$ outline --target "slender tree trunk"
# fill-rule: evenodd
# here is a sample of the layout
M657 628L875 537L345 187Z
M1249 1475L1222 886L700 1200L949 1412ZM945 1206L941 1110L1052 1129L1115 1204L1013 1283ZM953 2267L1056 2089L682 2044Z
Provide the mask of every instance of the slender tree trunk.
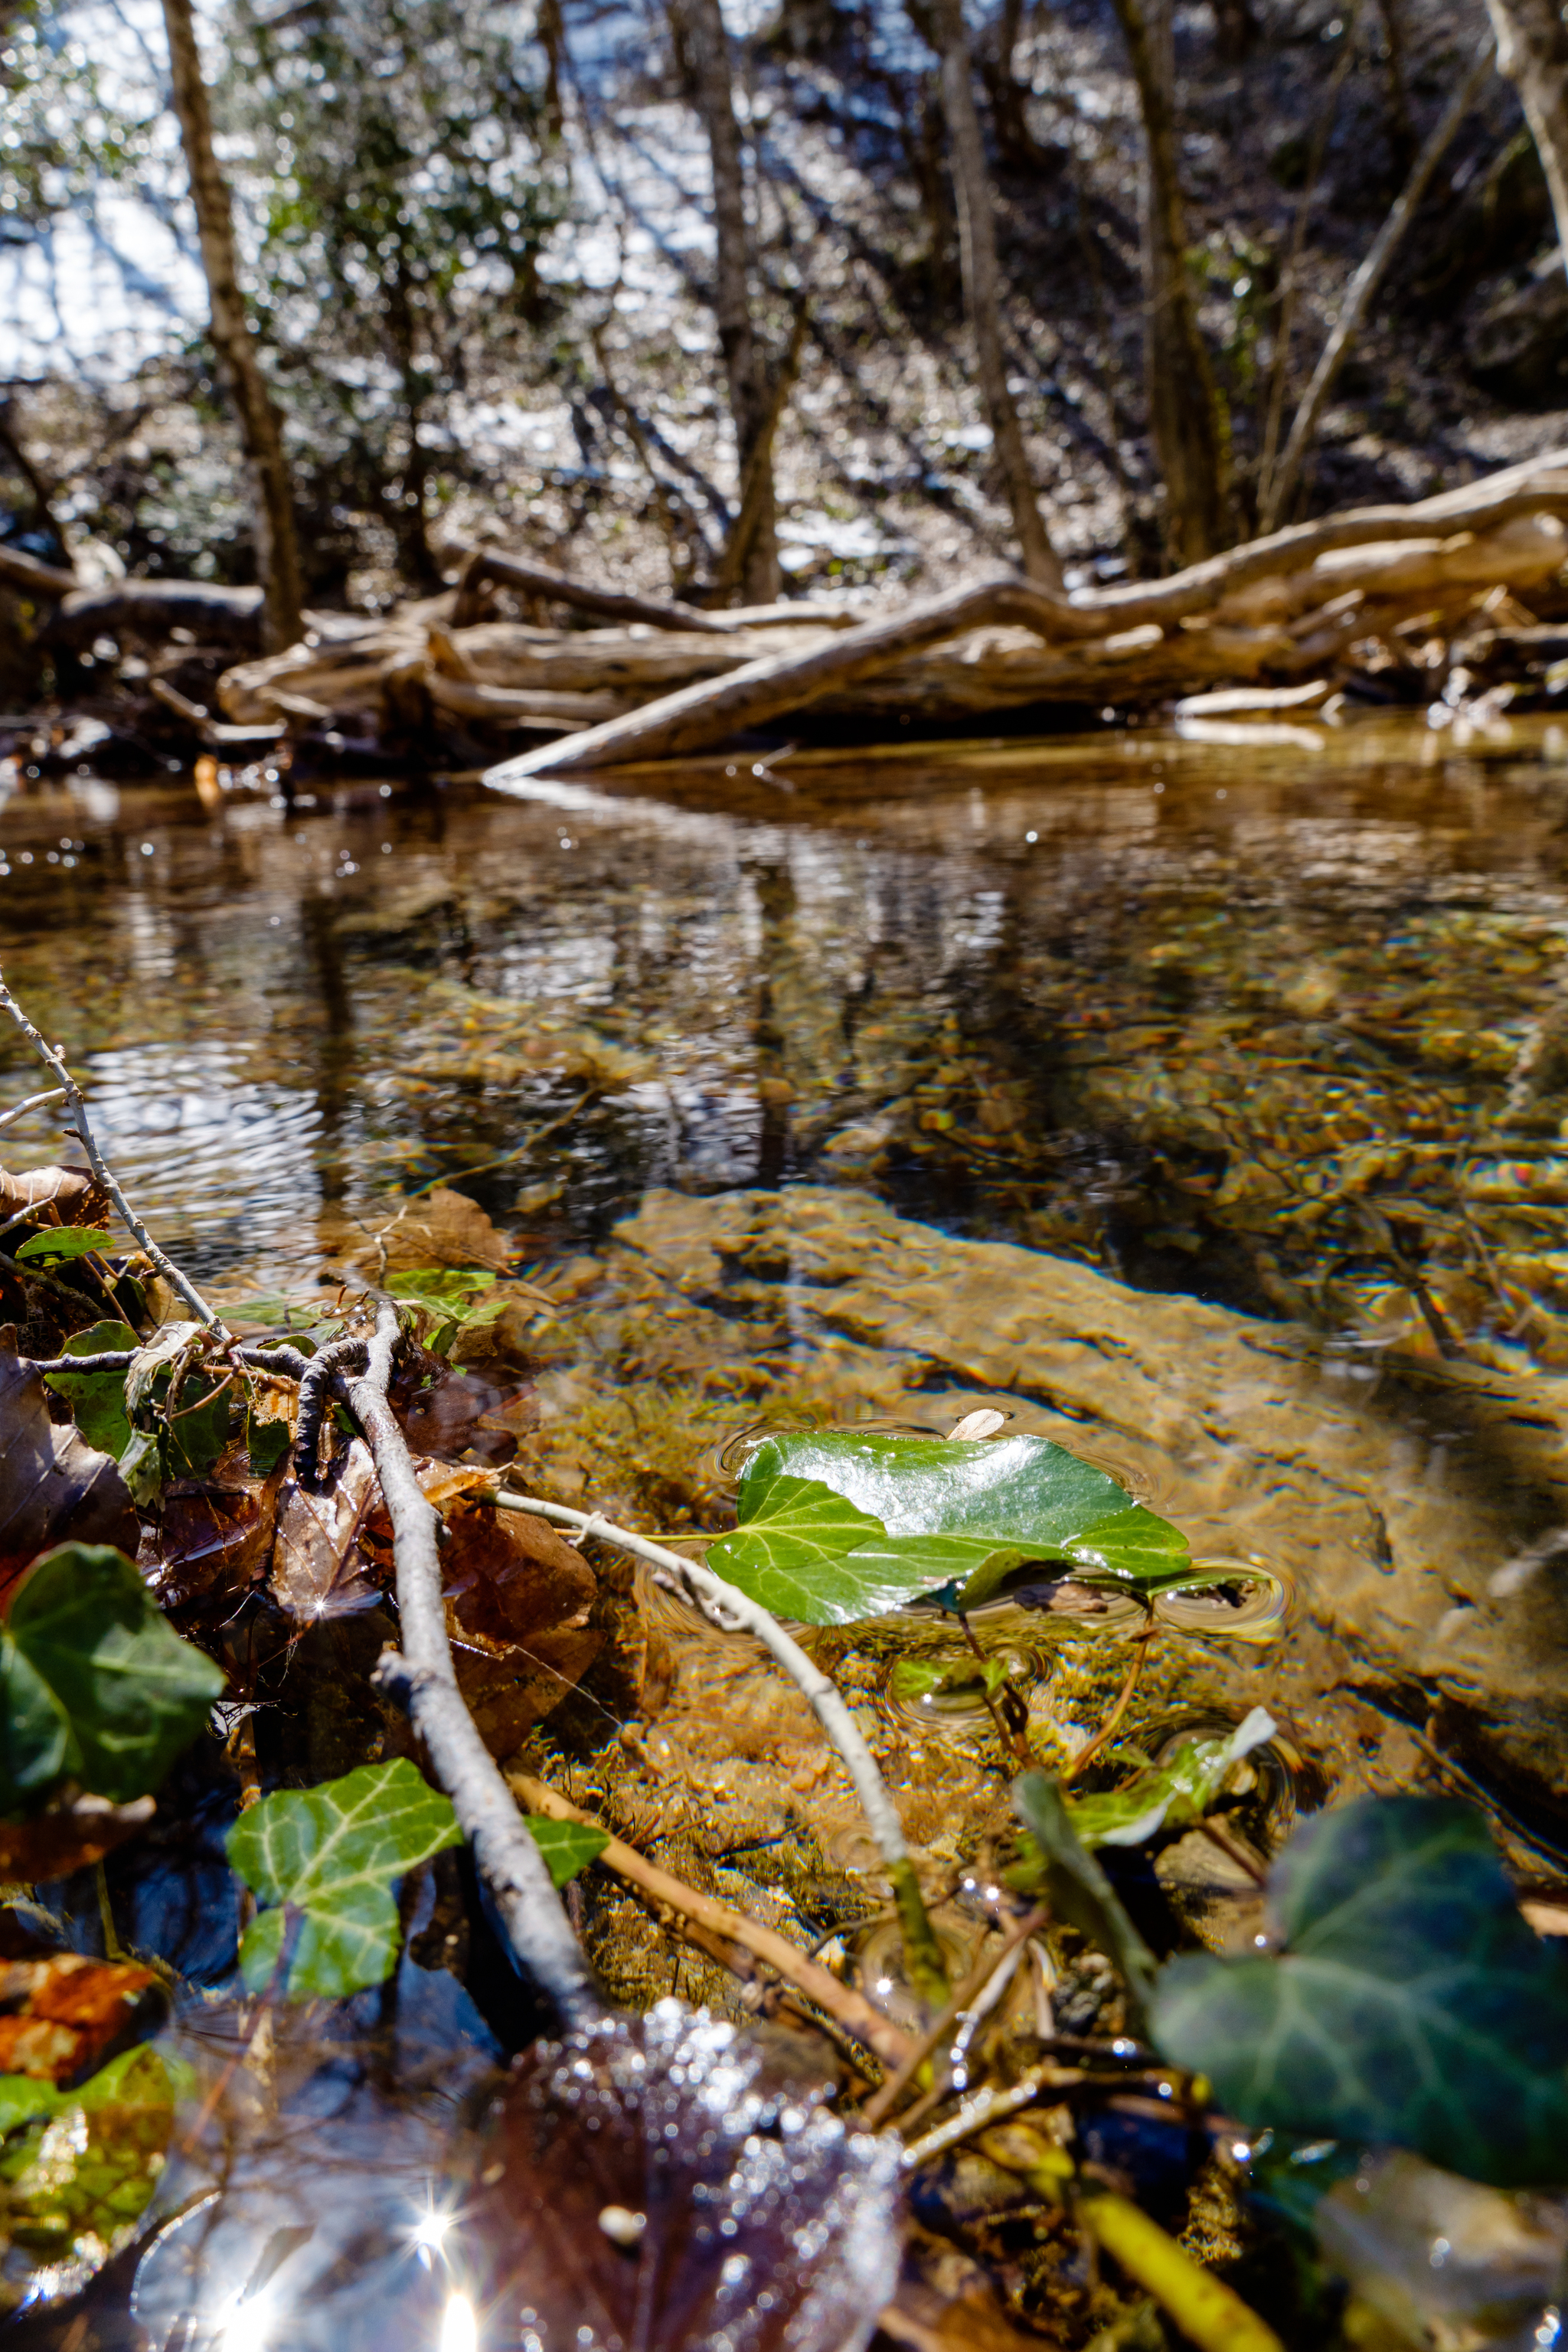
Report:
M1548 182L1563 259L1568 263L1568 30L1556 0L1487 0L1497 43L1498 68L1514 82Z
M1336 320L1291 425L1289 436L1268 489L1259 524L1265 535L1274 530L1288 514L1326 405L1344 360L1362 327L1399 243L1426 193L1442 156L1494 68L1496 48L1489 35L1463 82L1426 141L1396 202L1347 289Z
M174 105L187 165L209 298L211 336L219 378L237 416L250 488L258 573L264 595L263 639L268 650L282 650L300 638L302 589L290 484L279 417L261 370L238 284L230 192L216 158L207 89L202 76L190 0L163 0Z
M744 484L764 430L770 405L762 350L753 329L750 290L750 238L745 215L742 141L734 107L732 60L718 0L676 0L698 104L708 139L711 161L715 239L714 308L736 436L739 475ZM764 456L766 478L756 493L757 518L740 576L743 601L763 604L776 600L780 584L771 461Z
M1059 589L1063 575L1040 512L1016 411L1009 388L1002 331L993 199L973 84L973 64L963 18L962 0L941 0L932 12L932 26L942 57L942 92L959 216L962 272L969 321L975 346L980 385L1026 576L1039 585Z
M1169 52L1168 28L1135 0L1114 0L1139 94L1146 142L1144 205L1145 359L1151 431L1164 486L1167 551L1179 566L1203 561L1219 551L1227 538L1227 450L1217 392L1198 326L1186 263L1186 226L1177 166L1173 64Z

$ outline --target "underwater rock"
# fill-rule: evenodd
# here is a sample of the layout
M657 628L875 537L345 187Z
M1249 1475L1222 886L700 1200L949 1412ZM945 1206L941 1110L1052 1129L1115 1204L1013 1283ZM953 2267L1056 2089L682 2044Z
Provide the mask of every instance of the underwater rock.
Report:
M1102 1462L1186 1533L1195 1554L1253 1561L1289 1580L1298 1599L1288 1654L1311 1655L1296 1696L1348 1688L1490 1781L1526 1816L1560 1828L1568 1812L1568 1383L1342 1344L1294 1325L1256 1319L1184 1297L1137 1292L1082 1265L1012 1244L963 1241L898 1216L865 1194L803 1187L700 1199L656 1190L615 1234L627 1275L733 1315L778 1318L840 1350L850 1341L885 1367L889 1350L905 1358L909 1385L1011 1406L1014 1428L1035 1429Z

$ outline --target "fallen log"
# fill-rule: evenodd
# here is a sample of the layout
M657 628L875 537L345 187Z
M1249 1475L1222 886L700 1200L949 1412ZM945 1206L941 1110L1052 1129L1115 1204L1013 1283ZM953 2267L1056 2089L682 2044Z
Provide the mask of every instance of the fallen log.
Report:
M1311 566L1270 578L1247 566L1258 546L1192 568L1204 575L1201 598L1189 572L1170 581L1161 619L1145 610L1153 591L1113 607L1109 596L1064 601L1010 575L940 594L803 650L766 655L723 677L689 684L644 709L505 762L488 780L501 788L536 773L603 767L701 751L813 704L852 709L909 707L917 656L963 634L1014 621L1047 644L1035 653L1017 641L982 647L970 661L971 680L949 674L947 701L959 710L1109 693L1114 701L1128 688L1143 701L1196 689L1227 674L1314 668L1359 636L1377 634L1388 613L1411 610L1411 600L1468 604L1479 587L1537 585L1562 569L1568 543L1557 509L1568 510L1568 474L1556 473L1541 493L1511 493L1479 509L1507 519L1481 538L1467 529L1442 539L1404 533L1344 554L1343 523L1310 527L1319 542ZM1238 572L1253 593L1243 612L1240 592L1221 593ZM1189 625L1206 604L1215 623L1201 632ZM1280 532L1297 561L1310 541ZM1012 670L1000 692L994 672L999 666ZM1049 646L1054 636L1076 638L1070 649ZM1112 611L1124 625L1105 634Z
M1358 665L1397 668L1414 697L1421 684L1397 634L1446 640L1474 635L1477 614L1510 599L1511 625L1531 626L1535 613L1517 601L1559 578L1568 553L1568 451L1404 508L1364 508L1273 534L1163 581L1063 596L1005 573L860 619L798 604L703 618L717 625L690 626L678 607L618 626L554 630L506 620L459 626L461 598L448 593L347 631L342 622L284 654L229 669L217 687L226 719L247 726L362 721L409 740L522 730L572 740L536 748L495 772L500 782L546 771L616 765L710 749L735 734L812 708L825 718L887 713L926 726L1035 703L1145 706L1221 688L1273 696L1309 679L1341 683Z

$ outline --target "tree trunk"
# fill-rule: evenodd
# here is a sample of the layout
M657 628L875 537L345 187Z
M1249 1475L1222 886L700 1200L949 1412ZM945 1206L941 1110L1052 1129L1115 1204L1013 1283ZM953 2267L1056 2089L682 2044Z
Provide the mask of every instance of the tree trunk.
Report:
M250 488L258 567L264 600L264 638L269 650L282 650L300 638L302 590L291 490L279 416L267 387L239 290L229 189L215 156L207 89L203 79L190 0L163 0L175 113L179 121L209 296L211 338L220 380L237 416Z
M1496 38L1498 68L1514 82L1541 160L1551 194L1562 256L1568 263L1568 29L1555 0L1487 0Z
M1026 576L1039 585L1060 589L1063 574L1040 513L1016 407L1008 387L998 292L998 273L993 201L973 82L973 65L963 18L962 0L941 0L931 25L942 54L942 91L959 217L962 270L967 314L975 346L980 385Z
M745 483L765 427L770 404L763 372L763 355L753 331L750 289L750 238L746 222L741 132L734 109L731 56L718 0L676 0L698 104L709 142L711 163L716 252L713 302L736 436L739 478ZM757 493L757 517L739 583L744 602L766 604L778 597L780 583L771 461L764 454L765 478Z
M1168 24L1162 26L1135 0L1114 0L1140 98L1146 143L1144 203L1145 362L1151 431L1165 491L1165 533L1169 555L1181 566L1197 562L1218 551L1227 540L1226 438L1208 356L1200 333L1186 266L1186 226L1177 167L1173 64L1169 52Z

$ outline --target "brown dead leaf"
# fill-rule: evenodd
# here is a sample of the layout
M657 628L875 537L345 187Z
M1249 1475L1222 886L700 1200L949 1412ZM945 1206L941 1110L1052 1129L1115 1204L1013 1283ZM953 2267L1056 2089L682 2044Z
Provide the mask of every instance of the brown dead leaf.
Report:
M93 1796L87 1796L22 1822L0 1822L0 1879L15 1884L43 1884L93 1865L150 1822L156 1810L151 1796L121 1807Z
M574 1690L605 1645L605 1633L588 1621L598 1590L590 1566L544 1522L480 1506L457 1509L448 1515L444 1579L458 1679L488 1747L500 1758L511 1755L531 1730Z
M478 1268L501 1274L510 1264L509 1242L477 1202L448 1188L438 1186L427 1194L400 1203L395 1198L381 1202L363 1219L348 1249L346 1262L381 1283L391 1273L436 1268Z
M322 1492L308 1492L291 1473L284 1477L278 1498L270 1581L271 1595L289 1614L306 1623L358 1613L377 1602L384 1579L362 1547L366 1517L381 1497L370 1452L363 1438L356 1437L333 1461Z
M108 1195L87 1170L52 1166L13 1173L0 1169L0 1223L7 1223L32 1211L46 1211L33 1219L39 1227L51 1224L102 1227L110 1216L111 1205Z
M906 2285L879 2315L870 2352L889 2352L891 2347L907 2347L907 2352L1047 2352L1056 2338L1031 2334L1026 2336L1013 2326L989 2292L983 2288L949 2302Z
M466 1453L497 1467L514 1458L519 1437L537 1426L538 1412L531 1385L503 1386L476 1370L458 1370L431 1358L435 1369L430 1383L404 1402L395 1394L394 1404L412 1450L417 1454L453 1460Z
M164 1607L178 1607L216 1589L236 1591L264 1570L272 1550L279 1500L288 1472L287 1456L266 1479L250 1475L246 1444L231 1444L205 1478L172 1481L163 1490L160 1526L144 1538L139 1562Z
M135 1556L141 1528L130 1494L112 1458L88 1445L72 1426L53 1424L42 1377L17 1358L15 1327L0 1328L0 1596L39 1553L65 1540L112 1545Z
M55 1953L47 1958L16 1960L0 1969L0 2074L22 2074L64 2085L94 2073L115 2052L145 2032L167 2005L163 1989L152 1969L132 1964L100 1962L71 1953Z

